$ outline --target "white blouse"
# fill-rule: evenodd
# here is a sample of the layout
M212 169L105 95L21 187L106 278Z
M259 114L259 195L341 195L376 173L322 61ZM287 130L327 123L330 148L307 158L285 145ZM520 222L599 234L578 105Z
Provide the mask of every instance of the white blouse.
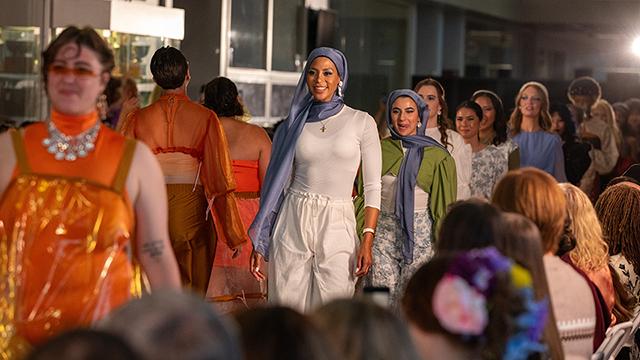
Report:
M454 131L447 129L448 141L447 149L454 159L456 165L457 183L457 200L463 200L468 199L471 195L470 185L471 177L472 159L473 155L471 146L465 143L461 135ZM426 129L426 134L436 140L441 144L441 135L437 127L435 127Z

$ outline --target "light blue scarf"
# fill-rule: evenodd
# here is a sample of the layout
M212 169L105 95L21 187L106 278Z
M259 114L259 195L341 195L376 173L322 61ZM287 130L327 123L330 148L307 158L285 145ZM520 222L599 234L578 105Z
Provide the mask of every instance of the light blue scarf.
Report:
M335 49L324 47L313 50L309 56L296 88L288 116L279 127L274 137L271 156L261 191L260 208L254 220L249 229L249 235L253 243L254 249L268 260L271 233L283 200L285 187L291 175L296 144L305 124L309 122L316 122L332 116L338 113L344 105L343 98L347 83L348 75L347 62L343 53ZM309 92L306 80L310 65L318 57L325 57L330 59L335 65L341 80L341 86L329 102L316 102Z

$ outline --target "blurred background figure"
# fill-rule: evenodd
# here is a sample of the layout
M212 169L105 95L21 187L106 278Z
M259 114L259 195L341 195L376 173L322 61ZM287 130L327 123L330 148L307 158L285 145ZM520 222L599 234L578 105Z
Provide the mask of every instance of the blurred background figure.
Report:
M242 223L246 232L253 220L259 208L261 187L271 155L271 142L265 131L260 127L243 121L244 109L236 86L229 78L219 77L209 82L204 89L204 105L215 112L220 120L226 136L236 185L235 196ZM215 301L218 311L228 312L266 300L266 281L258 282L249 271L251 254L253 247L249 244L237 252L229 248L226 243L219 241L216 246L215 256L206 298ZM219 237L224 235L218 230Z
M295 360L330 360L342 358L329 340L327 335L319 329L311 320L290 308L284 307L264 307L251 309L235 314L235 318L239 326L241 342L245 360L274 360L278 359Z
M138 355L126 341L119 336L101 330L80 328L63 333L51 339L37 348L28 356L26 360L57 360L61 359L70 360L142 360L143 358Z
M333 301L320 307L310 316L317 325L328 337L333 346L337 351L340 359L351 360L364 360L371 359L390 360L394 359L401 360L416 360L420 358L414 346L405 322L401 321L394 313L380 306L368 301L349 299L342 299Z
M551 130L560 136L562 140L562 148L564 156L565 172L568 180L571 184L582 187L583 177L590 167L592 162L589 153L591 149L591 145L583 142L577 137L575 124L571 112L567 106L563 104L551 104L550 109L551 119L552 123ZM590 177L584 186L588 186L587 192L593 185L589 183Z
M242 356L235 330L231 324L217 314L211 306L202 299L184 292L160 291L132 301L123 306L113 313L99 325L101 329L120 336L128 341L136 352L146 359L170 360L174 359L195 360L207 359L212 360L241 360Z

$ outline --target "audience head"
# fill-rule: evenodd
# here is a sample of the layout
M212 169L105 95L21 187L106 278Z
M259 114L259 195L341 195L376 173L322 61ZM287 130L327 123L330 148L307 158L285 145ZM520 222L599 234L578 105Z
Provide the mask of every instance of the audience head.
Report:
M598 82L594 78L587 76L583 76L573 80L569 86L567 95L572 104L584 111L588 112L595 102L601 98L601 88Z
M188 83L190 79L189 68L188 61L181 51L171 46L166 46L158 49L151 58L150 67L155 83L165 90L170 90L177 89Z
M543 252L555 254L558 249L560 238L563 232L566 214L566 201L562 191L553 177L538 169L528 167L508 172L496 185L492 198L492 203L502 210L521 214L533 221L540 231L542 238Z
M496 247L500 252L528 270L531 274L534 293L536 300L549 301L550 297L548 284L543 261L543 254L541 236L537 227L532 221L520 214L509 212L502 212L502 220L504 228L509 230L504 232L504 236L498 238L496 242ZM562 345L556 324L555 315L551 306L548 307L548 318L545 324L543 337L545 343L549 348L548 353L552 359L559 359L563 358L563 352Z
M635 136L640 136L640 99L636 98L631 98L625 102L629 109L629 112L626 123L626 128L627 132Z
M480 128L480 133L490 130L492 130L494 134L493 145L499 145L503 143L507 140L507 127L506 118L502 101L496 93L488 90L478 90L472 95L471 100L479 104L483 111L483 116Z
M325 334L320 331L308 318L289 308L283 307L266 307L262 308L254 308L234 315L240 328L242 346L246 360L263 360L276 359L297 360L336 359L335 352Z
M634 267L634 269L640 269L640 243L639 239L640 233L640 195L640 189L620 182L619 184L608 187L600 196L596 202L595 209L601 224L604 237L609 248L609 254L612 255L622 254Z
M212 359L241 359L241 353L234 333L227 323L216 313L210 305L190 294L167 291L157 291L139 299L133 300L115 311L103 322L102 327L106 330L119 335L129 340L134 349L146 359L184 359L189 360Z
M602 230L595 210L589 198L584 192L574 185L567 183L558 184L564 192L567 202L567 213L570 220L570 231L573 235L576 241L576 245L569 255L574 264L586 272L597 271L607 266L609 260L607 243L603 240Z
M339 358L347 360L388 359L410 360L419 358L405 323L387 309L368 301L350 299L334 300L315 311L312 317L319 328L327 334L334 347L339 353Z
M503 227L501 213L497 208L483 200L477 199L470 199L463 201L457 201L450 206L440 225L436 246L436 253L455 251L462 251L486 247L495 245L496 241L503 235Z
M571 143L575 141L576 131L575 123L572 116L571 112L567 106L563 104L556 104L558 103L550 105L550 110L552 125L551 130L559 135L565 143Z
M242 116L244 113L243 107L240 101L238 90L234 82L225 77L218 77L207 83L204 89L204 105L215 112L218 116L225 117Z
M128 344L125 340L118 336L101 330L79 328L61 334L49 340L45 343L37 347L27 358L27 360L57 360L61 359L68 360L134 360L141 359Z
M515 353L527 357L526 352L545 349L539 342L546 318L547 303L534 301L529 272L500 254L494 247L459 253L438 255L418 270L409 281L401 304L416 342L423 358L473 358L492 359L501 358L512 359Z
M512 113L509 121L511 128L512 135L520 134L523 117L534 118L538 120L538 124L542 130L550 130L551 126L551 118L549 112L549 97L547 89L543 84L536 82L528 82L521 87L516 97L515 104L515 109Z

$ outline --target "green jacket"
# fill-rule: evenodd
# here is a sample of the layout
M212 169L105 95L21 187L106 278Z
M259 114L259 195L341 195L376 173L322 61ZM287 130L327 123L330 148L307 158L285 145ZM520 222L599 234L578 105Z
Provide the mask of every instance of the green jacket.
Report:
M424 191L429 194L429 207L433 222L432 226L433 234L437 233L436 229L441 218L445 215L448 205L456 200L457 180L455 162L452 156L442 149L434 147L425 147L423 159L417 177L417 185ZM397 177L404 156L401 141L388 138L381 141L382 155L382 176L389 174ZM358 194L354 201L358 230L360 236L364 221L364 204L362 176L360 172L358 179Z

